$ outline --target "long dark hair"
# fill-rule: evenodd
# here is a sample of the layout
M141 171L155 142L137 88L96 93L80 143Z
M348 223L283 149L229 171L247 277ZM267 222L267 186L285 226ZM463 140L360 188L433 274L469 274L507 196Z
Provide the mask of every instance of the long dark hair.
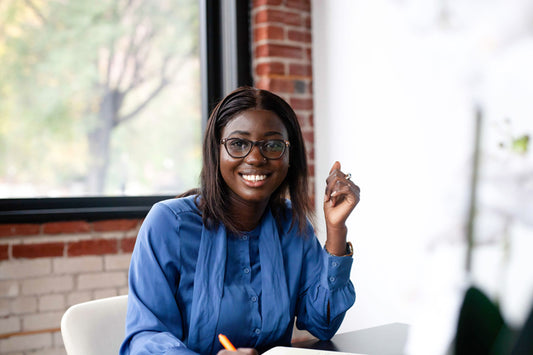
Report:
M220 172L220 147L221 131L231 119L241 112L252 109L268 110L276 114L282 121L288 133L290 143L289 156L289 166L286 178L270 198L269 206L279 226L287 208L284 198L289 197L291 201L294 218L292 223L297 225L300 232L304 231L308 218L312 218L313 213L308 192L308 170L306 157L305 146L296 114L287 102L277 95L268 91L250 87L241 87L232 92L219 102L212 112L207 124L203 145L203 165L201 173L201 189L192 190L184 194L199 193L198 205L201 211L204 224L209 228L213 228L220 223L224 224L230 231L238 232L234 222L228 215L228 188Z

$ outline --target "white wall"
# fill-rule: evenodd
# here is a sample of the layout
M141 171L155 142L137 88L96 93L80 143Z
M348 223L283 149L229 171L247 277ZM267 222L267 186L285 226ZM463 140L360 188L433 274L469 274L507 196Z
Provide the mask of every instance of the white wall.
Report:
M533 63L533 45L529 51L527 43L533 43L533 30L526 26L533 13L526 1L513 0L471 1L466 5L459 1L336 0L332 1L313 0L312 4L317 192L323 191L325 178L333 162L339 160L344 171L353 173L353 179L361 188L361 202L349 220L349 239L354 243L355 261L352 276L357 292L357 303L349 312L340 332L394 322L411 323L410 352L443 349L449 340L465 282L464 262L465 236L474 133L474 111L477 104L484 108L487 122L484 137L490 137L490 128L510 115L518 132L532 134L533 108L526 104L533 93L525 62L516 70L517 58L530 58L529 63ZM501 249L497 239L487 250L479 247L471 280L494 293L500 278L482 270L501 267ZM533 299L533 279L518 291L522 314ZM533 230L527 223L517 222L521 227L521 240L528 245L533 239ZM488 152L499 144L496 138L484 143ZM525 259L516 267L532 269L531 261ZM530 153L518 164L533 166ZM513 58L508 52L511 47L523 48ZM317 193L317 212L322 210L322 195ZM438 7L448 3L448 18ZM531 194L533 185L530 177L526 190ZM503 91L512 101L501 100ZM429 341L420 346L422 337Z

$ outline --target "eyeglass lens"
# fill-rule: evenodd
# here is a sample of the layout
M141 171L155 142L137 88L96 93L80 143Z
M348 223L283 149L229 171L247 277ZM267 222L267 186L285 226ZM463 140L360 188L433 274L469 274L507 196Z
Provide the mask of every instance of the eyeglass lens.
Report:
M224 144L229 154L233 157L237 158L241 158L247 156L251 151L254 145L258 145L261 153L265 158L272 159L279 159L283 154L285 150L286 145L285 141L281 140L269 140L253 142L248 140L237 138L230 138L225 140Z

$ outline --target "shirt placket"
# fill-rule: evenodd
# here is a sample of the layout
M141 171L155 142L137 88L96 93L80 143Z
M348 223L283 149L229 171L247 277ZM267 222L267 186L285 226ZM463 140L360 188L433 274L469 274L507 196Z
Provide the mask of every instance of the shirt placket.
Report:
M258 295L252 286L252 277L257 276L253 274L250 255L251 239L253 237L248 234L244 234L240 239L242 248L240 253L241 257L241 267L243 274L243 283L248 296L249 307L252 312L250 315L252 320L251 325L250 333L253 338L257 339L261 332L261 319L259 309L259 304L260 300Z

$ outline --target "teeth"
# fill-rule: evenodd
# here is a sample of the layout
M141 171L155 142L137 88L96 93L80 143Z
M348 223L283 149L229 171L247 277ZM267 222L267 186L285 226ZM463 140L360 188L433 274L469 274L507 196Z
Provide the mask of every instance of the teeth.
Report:
M266 179L266 175L242 175L245 180L254 182L258 181L262 181L262 180Z

